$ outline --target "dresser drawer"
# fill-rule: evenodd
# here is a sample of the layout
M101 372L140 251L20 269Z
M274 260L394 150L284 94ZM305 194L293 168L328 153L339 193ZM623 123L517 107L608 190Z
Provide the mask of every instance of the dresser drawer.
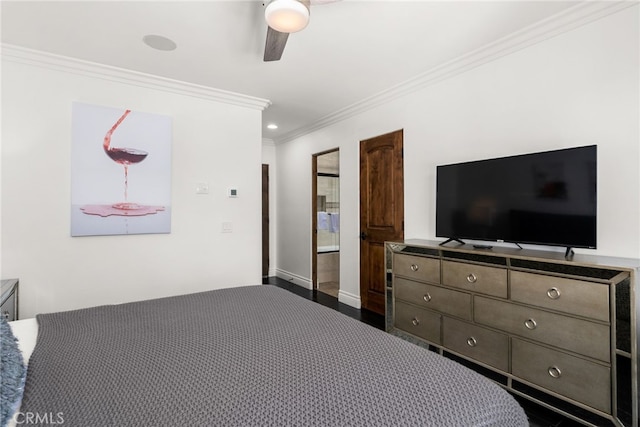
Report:
M512 339L512 374L518 377L607 413L611 414L611 375L610 368L554 350L516 339Z
M395 275L399 275L415 279L436 283L440 283L440 261L439 259L400 254L394 254L393 261L393 271Z
M396 300L394 308L394 325L395 327L411 334L422 338L436 344L441 344L440 332L441 330L441 315L437 313L408 304Z
M607 322L610 322L609 303L609 286L602 284L552 276L515 271L511 271L511 299L525 303Z
M469 294L409 280L401 278L396 278L394 284L395 298L437 311L468 320L471 320L471 295Z
M502 268L493 267L450 261L443 261L442 269L443 283L445 285L503 298L507 298L507 270Z
M548 344L610 363L610 331L609 326L546 311L477 296L474 299L474 320L479 323L517 335L532 340Z
M443 345L451 350L507 372L509 368L509 336L445 316L443 319Z

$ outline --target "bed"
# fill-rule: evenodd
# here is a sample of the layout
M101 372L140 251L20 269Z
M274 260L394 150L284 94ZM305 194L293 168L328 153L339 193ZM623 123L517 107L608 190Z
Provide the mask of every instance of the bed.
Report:
M37 413L46 421L71 426L394 426L528 426L526 414L510 394L491 381L453 361L272 285L261 285L224 289L187 295L41 315L35 320L13 322L12 329L29 364L18 418Z

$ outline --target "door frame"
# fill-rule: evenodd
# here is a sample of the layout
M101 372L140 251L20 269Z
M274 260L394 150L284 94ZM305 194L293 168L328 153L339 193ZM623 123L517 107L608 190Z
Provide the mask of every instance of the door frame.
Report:
M262 164L261 172L262 176L261 180L262 182L262 277L265 278L269 276L270 260L270 220L269 203L270 205L269 196L269 164Z

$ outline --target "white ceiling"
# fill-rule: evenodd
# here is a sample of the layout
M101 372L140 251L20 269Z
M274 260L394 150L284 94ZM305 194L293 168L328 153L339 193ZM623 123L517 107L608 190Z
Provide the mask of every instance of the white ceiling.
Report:
M263 114L263 137L277 141L284 140L325 117L497 41L575 5L578 2L555 1L393 1L368 1L346 0L311 7L311 23L301 32L290 35L281 61L266 63L262 60L266 30L263 1L41 1L3 1L1 5L2 43L10 44L267 99L273 103ZM148 34L162 35L176 41L178 48L169 52L150 49L141 39ZM266 123L275 122L280 126L276 131L266 129Z

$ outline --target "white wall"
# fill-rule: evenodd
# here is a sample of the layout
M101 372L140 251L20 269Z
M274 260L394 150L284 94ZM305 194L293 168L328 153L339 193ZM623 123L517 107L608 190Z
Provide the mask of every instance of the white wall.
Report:
M224 287L259 284L261 280L261 165L262 157L261 114L264 106L241 105L233 95L225 95L232 103L223 102L193 87L184 90L172 82L156 87L155 80L136 75L129 81L118 72L116 77L110 78L111 69L105 69L103 74L85 72L66 65L49 67L44 61L16 61L3 52L2 91L2 276L20 278L20 318L29 317L37 313L63 310L200 291ZM172 225L171 234L85 237L70 237L70 175L71 105L74 101L168 115L173 119L172 162ZM207 182L210 187L209 195L197 195L195 189L198 182ZM239 198L227 198L227 187L238 187ZM233 233L221 233L224 221L232 221Z
M598 146L598 249L577 252L640 258L640 221L639 56L638 5L622 11L418 90L304 136L277 146L279 210L278 237L279 270L295 275L302 281L311 277L311 240L310 159L312 154L334 147L340 147L341 163L341 258L340 268L341 300L356 306L359 302L359 153L359 140L404 128L405 213L405 238L435 238L435 171L438 164L594 144Z

